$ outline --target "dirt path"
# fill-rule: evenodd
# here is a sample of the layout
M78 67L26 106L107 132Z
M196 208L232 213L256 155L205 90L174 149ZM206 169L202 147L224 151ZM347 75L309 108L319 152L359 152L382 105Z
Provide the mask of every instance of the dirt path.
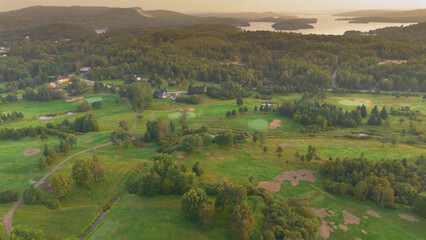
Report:
M46 179L51 175L61 168L61 166L71 159L81 154L91 151L97 152L97 148L101 148L112 144L112 142L108 142L108 143L103 144L90 148L81 151L73 154L65 159L53 168L40 179L34 186L36 188L43 184ZM14 213L18 206L22 204L23 203L23 199L22 197L17 201L16 201L9 211L7 213L0 217L0 219L3 223L6 229L6 233L9 235L11 232L13 228L12 226L13 218ZM132 105L130 103L127 99L123 97L122 99L126 101L126 103L129 107L133 109ZM138 117L135 121L134 127L136 127L137 121L138 123ZM132 133L134 129L132 127L131 133ZM119 96L114 95L110 94L117 97ZM105 95L109 95L109 94L105 94Z
M94 151L98 149L112 144L112 142L109 142L104 144L93 147L76 153L70 156L65 159L52 169L39 180L34 186L36 188L43 184L46 179L55 172L60 169L60 167L64 164L69 160L79 155L90 151ZM8 213L7 213L0 218L2 220L4 225L6 229L7 235L8 233L9 235L12 230L12 221L14 212L19 205L23 203L23 198L20 198L11 208Z

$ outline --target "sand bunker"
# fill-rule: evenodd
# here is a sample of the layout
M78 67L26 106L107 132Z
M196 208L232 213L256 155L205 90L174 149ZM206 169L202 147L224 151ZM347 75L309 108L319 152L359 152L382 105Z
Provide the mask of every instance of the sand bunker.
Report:
M406 214L400 214L399 217L403 219L407 220L411 222L417 222L420 221L413 216Z
M267 181L262 181L261 183L260 181L257 187L260 188L267 190L271 192L276 192L280 191L281 186L281 182Z
M74 98L66 100L64 101L68 102L71 102L79 100L84 99L84 97L76 97L78 98Z
M328 221L324 218L332 216L328 213L327 212L325 208L318 209L312 208L311 209L314 213L314 214L320 218L322 223L320 227L320 234L322 238L327 239L329 238L330 234L330 232L333 232L333 228L327 225L328 223Z
M278 127L283 126L281 125L282 121L278 119L274 119L269 125L269 129L276 129Z
M291 145L288 143L284 143L279 146L281 147L287 147Z
M192 112L196 110L193 108L186 108L187 111L191 111ZM180 109L181 113L182 112L186 109Z
M354 101L368 103L366 104L370 104L373 102L371 100L361 99L354 99Z
M219 157L219 160L224 160L224 157Z
M179 153L178 158L180 159L184 159L184 157L183 153Z
M284 172L275 177L274 180L277 181L281 182L286 181L291 181L291 185L293 186L297 186L298 185L300 180L304 181L308 181L314 183L316 180L313 174L315 171L305 169L305 170L294 171L290 171Z
M346 225L350 224L354 224L359 225L360 223L360 218L352 214L345 210L342 210L343 215L344 219L344 224Z
M93 143L93 141L84 141L84 143Z
M340 224L339 223L339 228L345 232L349 229L348 228L346 225Z
M374 217L379 218L381 217L378 213L372 210L368 210L367 213L368 214Z
M23 150L23 155L26 156L31 156L37 154L41 152L41 149L39 148L34 148L30 149L27 149Z
M363 229L362 228L361 232L367 235L369 234Z

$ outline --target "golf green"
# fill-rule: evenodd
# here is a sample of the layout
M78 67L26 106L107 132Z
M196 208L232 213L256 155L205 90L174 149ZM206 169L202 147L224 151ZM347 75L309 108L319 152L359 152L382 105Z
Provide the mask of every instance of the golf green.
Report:
M257 130L262 130L267 129L269 125L267 121L263 119L256 119L248 121L248 123L249 127Z

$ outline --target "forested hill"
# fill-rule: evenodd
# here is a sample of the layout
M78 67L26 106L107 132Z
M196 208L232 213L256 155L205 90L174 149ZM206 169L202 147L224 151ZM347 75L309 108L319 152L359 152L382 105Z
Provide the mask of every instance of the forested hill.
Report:
M62 24L56 24L39 27L34 29L26 30L10 31L6 31L0 32L0 40L7 42L15 40L24 38L28 36L31 40L42 41L49 41L72 40L79 39L93 35L97 33L86 25L80 24L60 23Z
M426 22L421 23L403 27L389 27L373 30L369 32L369 34L384 35L390 36L407 37L415 38L420 39L426 39Z
M133 75L144 76L155 88L163 83L169 86L183 85L190 81L211 82L222 84L219 90L212 92L226 98L236 93L235 89L246 91L256 90L263 95L278 93L300 92L331 87L332 73L339 67L336 77L337 86L341 88L358 89L371 89L375 87L388 91L399 91L426 92L426 85L424 68L426 59L425 41L405 38L392 38L384 36L332 36L269 32L244 32L235 27L224 25L197 25L181 27L115 29L99 35L93 35L79 41L62 41L56 44L51 42L24 41L11 47L7 57L0 58L0 82L16 83L18 89L34 88L49 81L48 76L62 75L78 71L83 66L91 66L92 70L86 77L93 80L116 79L127 79ZM402 64L387 63L381 60L407 60Z
M55 7L35 6L27 8L8 12L0 13L0 31L11 31L26 30L48 25L64 23L69 23L84 24L93 29L129 28L130 27L154 27L172 25L212 24L227 24L237 26L244 26L249 24L241 20L228 18L200 17L192 16L170 11L163 10L147 11L140 8L119 8L97 7L82 7L78 6L68 7Z
M426 22L426 9L415 9L417 10L401 11L379 10L371 10L361 11L347 12L336 14L334 16L349 17L353 17L352 22L360 23L377 22Z

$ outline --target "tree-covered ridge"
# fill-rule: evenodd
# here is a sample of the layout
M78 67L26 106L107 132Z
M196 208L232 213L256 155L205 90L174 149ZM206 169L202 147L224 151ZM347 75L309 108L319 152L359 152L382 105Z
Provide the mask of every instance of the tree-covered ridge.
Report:
M320 36L267 32L241 32L236 28L223 25L197 25L186 27L169 27L157 29L142 28L119 30L115 30L105 34L92 36L78 41L63 42L58 44L43 42L21 42L9 50L8 56L0 59L0 81L12 82L16 81L21 90L30 83L38 84L48 82L48 77L77 71L83 66L89 66L93 69L86 77L94 80L123 78L130 75L140 75L150 77L156 75L170 85L183 84L186 80L222 83L230 81L238 83L244 88L271 89L275 92L286 92L301 91L323 87L331 87L331 75L340 63L336 81L339 87L360 89L373 87L379 81L382 89L406 91L425 91L425 73L423 68L426 57L421 42L413 40L373 37ZM399 65L393 64L378 65L380 59L408 59L408 63ZM237 58L241 61L237 64L224 64Z

